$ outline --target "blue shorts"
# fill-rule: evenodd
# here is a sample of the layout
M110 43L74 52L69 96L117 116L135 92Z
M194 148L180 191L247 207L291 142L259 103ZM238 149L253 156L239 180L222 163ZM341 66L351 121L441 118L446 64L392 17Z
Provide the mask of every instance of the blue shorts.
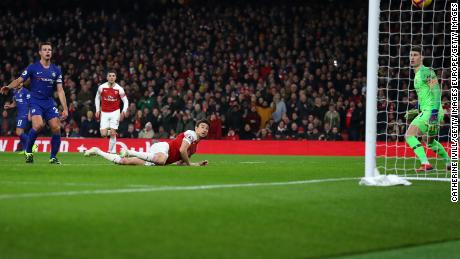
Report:
M42 100L32 99L31 97L30 104L30 108L31 116L38 115L40 115L45 121L49 121L51 119L55 118L59 118L59 113L54 101L52 100Z
M17 114L19 115L16 118L16 128L20 128L23 129L27 128L27 127L29 123L28 119L28 115L26 114L27 115L20 114L22 115Z

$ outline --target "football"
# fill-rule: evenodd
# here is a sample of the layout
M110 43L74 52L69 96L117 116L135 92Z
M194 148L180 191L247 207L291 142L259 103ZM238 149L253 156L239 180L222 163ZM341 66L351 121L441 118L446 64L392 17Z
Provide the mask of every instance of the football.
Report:
M429 6L432 2L432 0L412 0L412 4L417 7L423 9Z

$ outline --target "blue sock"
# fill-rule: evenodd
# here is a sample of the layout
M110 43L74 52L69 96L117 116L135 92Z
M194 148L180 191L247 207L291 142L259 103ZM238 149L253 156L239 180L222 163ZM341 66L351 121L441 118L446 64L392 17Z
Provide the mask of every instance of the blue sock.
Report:
M27 147L28 141L28 135L24 133L23 133L18 137L20 138L20 142L22 147L22 151L23 150L25 151Z
M29 132L28 137L26 152L28 153L32 153L32 148L34 144L38 134L37 131L32 128Z
M51 158L55 158L59 150L61 142L61 136L58 134L54 134L52 135L51 144Z

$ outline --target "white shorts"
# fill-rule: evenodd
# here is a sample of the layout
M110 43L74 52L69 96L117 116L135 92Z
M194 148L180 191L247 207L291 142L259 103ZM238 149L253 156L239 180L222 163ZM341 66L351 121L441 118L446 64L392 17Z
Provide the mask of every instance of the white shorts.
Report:
M168 154L169 150L169 144L166 142L158 142L151 145L149 153L151 153L155 156L156 154L161 153L165 155L166 156L166 160L169 156ZM153 163L146 161L144 165L149 166L155 165Z
M100 129L118 129L120 117L120 111L118 108L118 110L111 112L101 112Z

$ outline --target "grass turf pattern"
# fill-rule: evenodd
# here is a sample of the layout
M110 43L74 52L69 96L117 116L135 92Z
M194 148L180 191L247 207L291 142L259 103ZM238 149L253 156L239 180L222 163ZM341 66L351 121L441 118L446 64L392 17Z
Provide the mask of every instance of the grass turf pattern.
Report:
M208 155L194 156L194 160L207 159L211 162L207 167L182 167L176 166L154 167L117 166L99 157L84 158L82 154L59 154L62 165L48 165L47 154L38 154L33 165L25 164L22 156L10 153L0 153L0 258L307 258L330 257L363 258L421 258L433 255L459 257L460 206L450 203L450 185L445 182L416 181L409 187L363 187L358 185L358 178L363 175L364 159L360 157L323 157ZM343 180L324 182L307 182L311 179L349 178ZM305 181L297 184L286 184L294 181Z

